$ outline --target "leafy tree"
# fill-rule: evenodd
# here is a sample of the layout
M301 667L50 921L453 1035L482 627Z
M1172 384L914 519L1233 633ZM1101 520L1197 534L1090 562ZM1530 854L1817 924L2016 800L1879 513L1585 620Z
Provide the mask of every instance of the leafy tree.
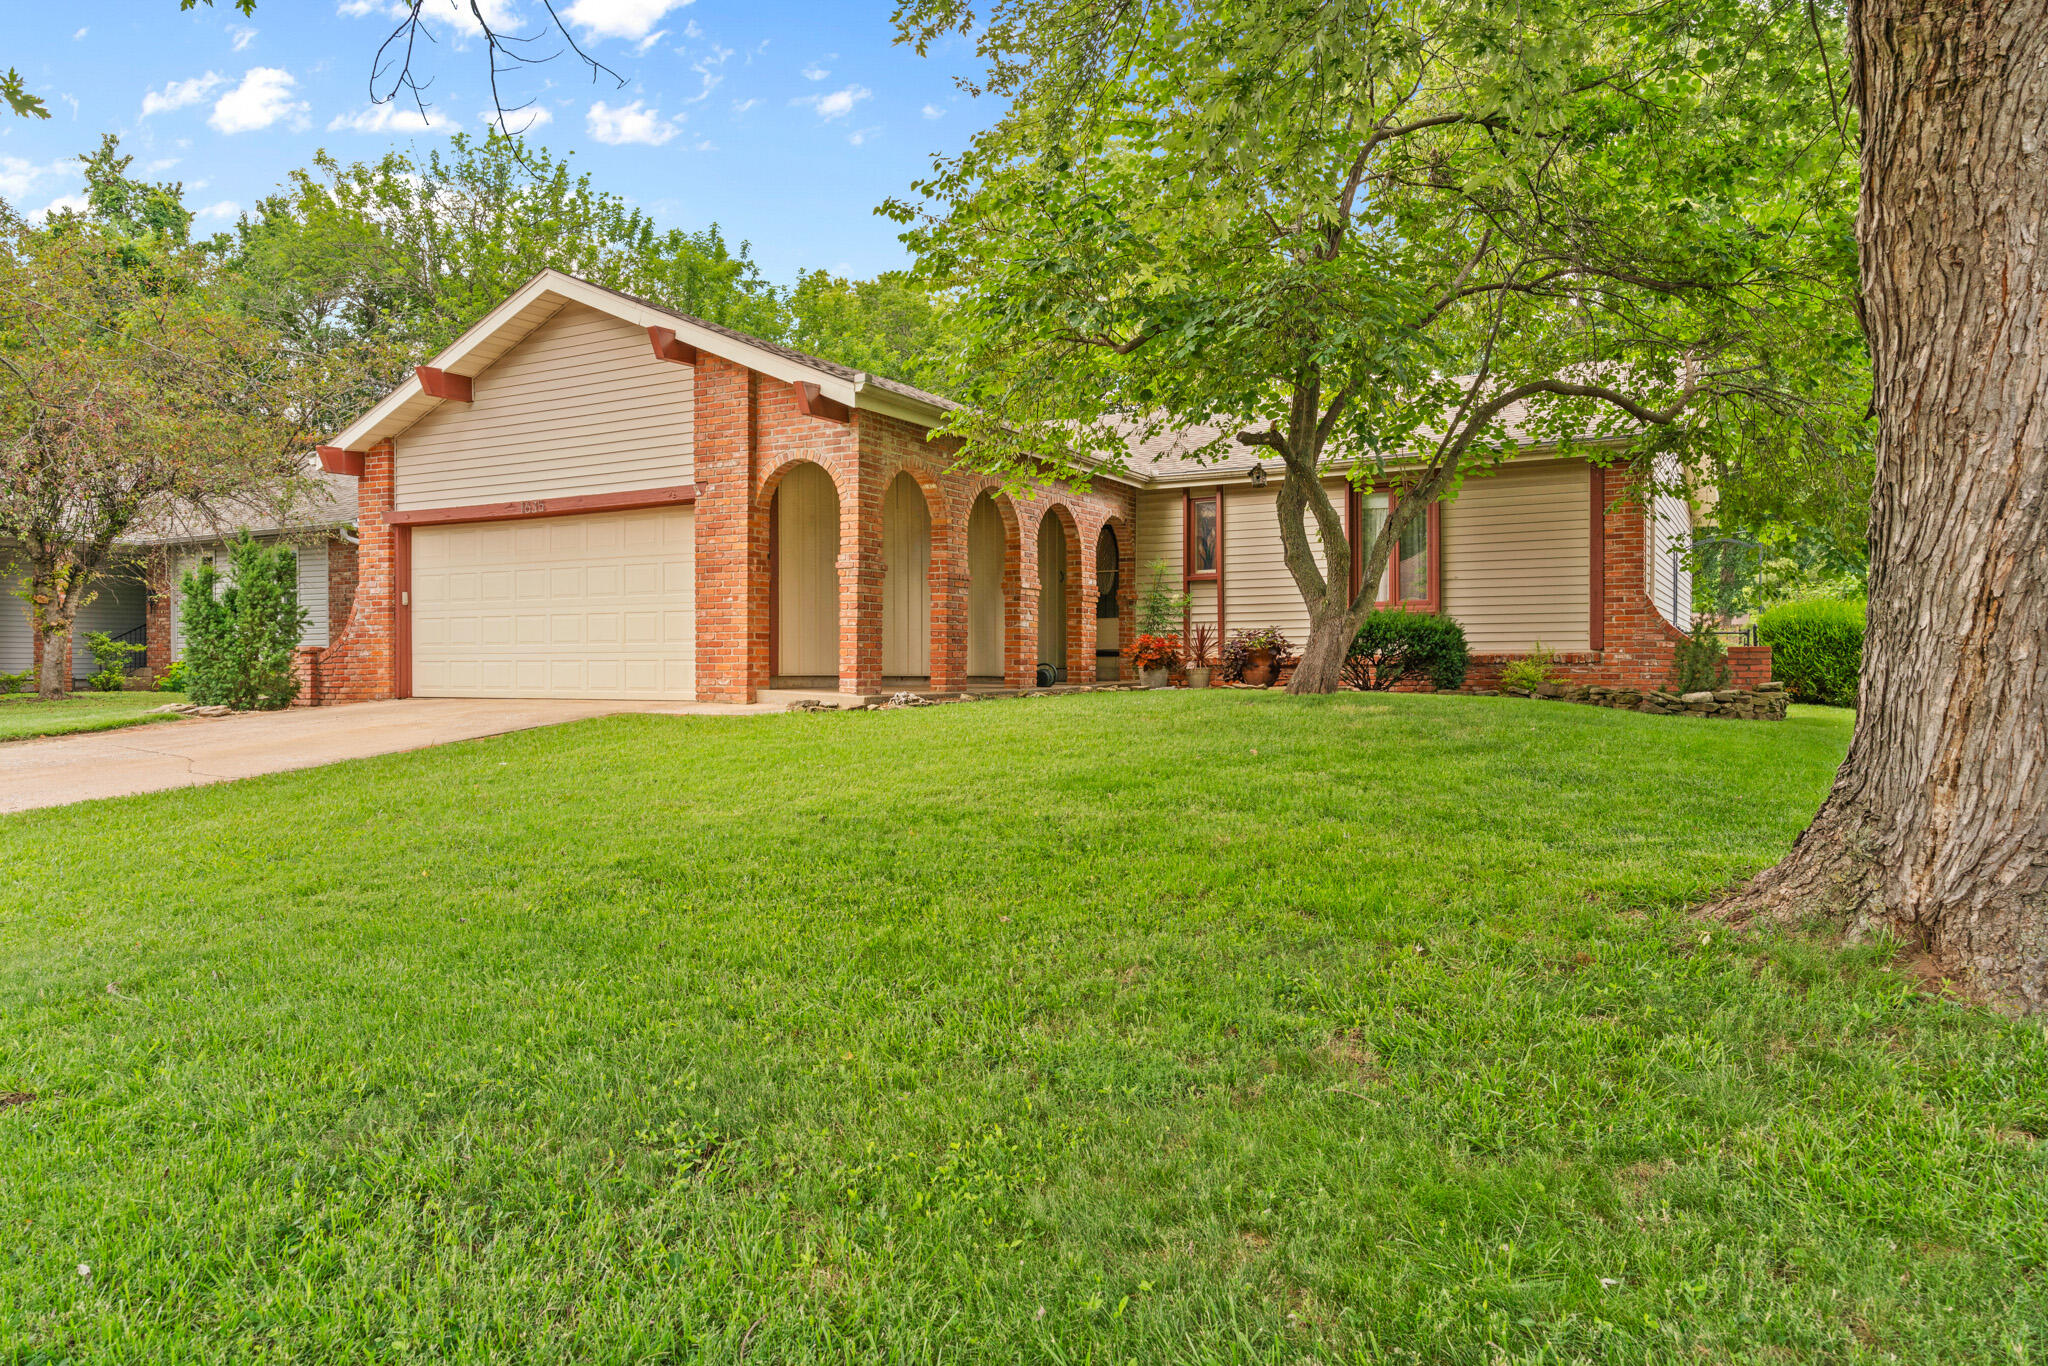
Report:
M904 271L886 271L869 280L850 280L819 270L801 275L788 301L793 320L790 342L800 350L859 369L936 390L947 385L953 340L947 328L947 303Z
M573 172L568 160L494 132L477 141L460 134L422 158L395 151L372 163L342 163L324 153L214 246L242 281L248 307L309 350L320 351L346 339L377 338L388 347L387 382L442 348L541 269L551 267L771 339L785 331L785 301L754 264L744 243L733 250L715 225L696 232L659 228L646 214Z
M253 500L287 504L303 483L304 414L317 408L325 370L292 364L271 332L227 305L216 274L200 254L157 236L130 236L114 224L77 214L56 215L45 228L31 228L0 206L0 534L15 540L33 632L43 642L39 692L54 697L67 687L64 646L78 610L91 599L117 539L144 516L174 510L206 517L230 505L245 513Z
M986 462L1014 470L1036 456L1069 473L1123 460L1129 437L1191 432L1182 453L1210 459L1242 442L1279 462L1278 516L1286 563L1310 613L1311 632L1291 687L1330 691L1401 530L1468 475L1528 442L1627 441L1644 428L1669 429L1639 457L1798 435L1819 452L1863 407L1853 366L1846 158L1811 26L1833 22L1804 2L1630 5L1480 0L1228 0L1000 0L981 18L958 0L910 0L899 22L920 47L952 29L974 28L1005 115L917 187L922 202L892 202L927 280L958 290L962 410L950 424ZM1324 475L1401 492L1350 593L1352 555Z
M1857 932L1885 931L1926 948L1940 967L2016 1011L2048 1010L2048 486L2048 258L2048 177L2042 173L2042 130L2048 127L2048 0L1929 7L1912 0L1852 0L1848 16L1849 83L1859 108L1864 171L1859 226L1863 318L1874 366L1875 480L1871 511L1869 595L1855 738L1830 795L1786 858L1721 907L1728 916L1800 922L1820 913Z
M187 669L186 690L194 702L245 709L276 709L288 706L301 688L292 664L308 613L298 605L296 590L296 553L286 546L261 544L244 533L229 543L230 573L224 578L212 563L203 563L181 580L181 623Z

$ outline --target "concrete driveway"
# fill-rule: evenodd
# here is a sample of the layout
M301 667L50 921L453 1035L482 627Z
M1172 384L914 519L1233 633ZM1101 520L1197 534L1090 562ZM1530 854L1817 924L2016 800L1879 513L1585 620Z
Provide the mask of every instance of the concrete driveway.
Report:
M781 710L771 705L532 700L412 699L144 724L116 730L0 744L0 813L218 782L425 747L623 712L712 715L755 714Z

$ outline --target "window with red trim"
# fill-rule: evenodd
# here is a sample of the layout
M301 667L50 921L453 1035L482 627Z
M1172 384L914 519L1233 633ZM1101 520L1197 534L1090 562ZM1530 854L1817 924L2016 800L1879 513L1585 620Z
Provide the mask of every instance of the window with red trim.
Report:
M1198 497L1189 497L1186 502L1184 577L1190 580L1215 578L1218 573L1220 528L1217 497L1213 495Z
M1432 502L1423 514L1408 521L1391 551L1375 599L1380 607L1402 606L1411 610L1436 611L1438 602L1438 543L1440 539L1440 503ZM1361 559L1368 552L1387 521L1399 495L1375 494L1362 498L1360 536L1353 553Z

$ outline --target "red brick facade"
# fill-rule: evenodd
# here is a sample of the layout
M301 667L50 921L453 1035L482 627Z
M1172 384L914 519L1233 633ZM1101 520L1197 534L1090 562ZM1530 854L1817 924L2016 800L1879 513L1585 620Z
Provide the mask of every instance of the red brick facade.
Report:
M776 491L790 471L805 461L825 470L839 498L839 691L865 694L883 690L883 500L892 482L904 472L917 482L930 518L931 669L928 689L950 691L966 682L969 584L967 526L976 498L987 490L1004 522L1005 677L1009 686L1028 686L1034 678L1040 591L1036 544L1043 517L1059 519L1072 569L1066 610L1069 678L1093 680L1095 664L1095 544L1105 524L1118 526L1126 598L1133 580L1132 491L1106 482L1084 491L1057 483L1015 500L1001 491L1000 481L954 468L957 444L927 439L925 428L869 410L855 410L847 423L801 413L792 386L703 353L695 374L695 478L700 490L695 516L697 696L706 701L750 702L772 680L773 512Z
M400 578L401 530L385 524L385 515L393 506L395 447L387 440L366 451L358 488L357 547L346 572L349 602L345 618L330 597L330 646L299 651L298 665L302 681L300 704L312 705L384 699L400 695L398 596ZM334 559L330 557L330 594L335 590Z

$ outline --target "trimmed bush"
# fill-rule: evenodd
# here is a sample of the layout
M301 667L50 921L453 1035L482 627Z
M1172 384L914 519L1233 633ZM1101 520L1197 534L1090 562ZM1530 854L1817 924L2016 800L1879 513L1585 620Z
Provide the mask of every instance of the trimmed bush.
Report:
M1695 617L1689 638L1675 648L1671 689L1681 694L1725 688L1732 679L1725 646L1706 617Z
M1759 641L1773 649L1773 672L1797 701L1853 707L1856 699L1866 618L1866 603L1860 600L1812 599L1782 604L1763 613L1756 622Z
M181 579L182 619L189 697L200 704L223 704L238 709L273 709L289 706L300 688L291 663L307 614L296 602L296 555L289 547L261 545L245 534L229 544L232 574L225 580L209 562Z
M1366 690L1386 690L1407 675L1427 676L1439 690L1455 690L1463 685L1469 662L1469 651L1462 627L1448 615L1383 608L1368 616L1349 649L1344 672L1352 686Z

